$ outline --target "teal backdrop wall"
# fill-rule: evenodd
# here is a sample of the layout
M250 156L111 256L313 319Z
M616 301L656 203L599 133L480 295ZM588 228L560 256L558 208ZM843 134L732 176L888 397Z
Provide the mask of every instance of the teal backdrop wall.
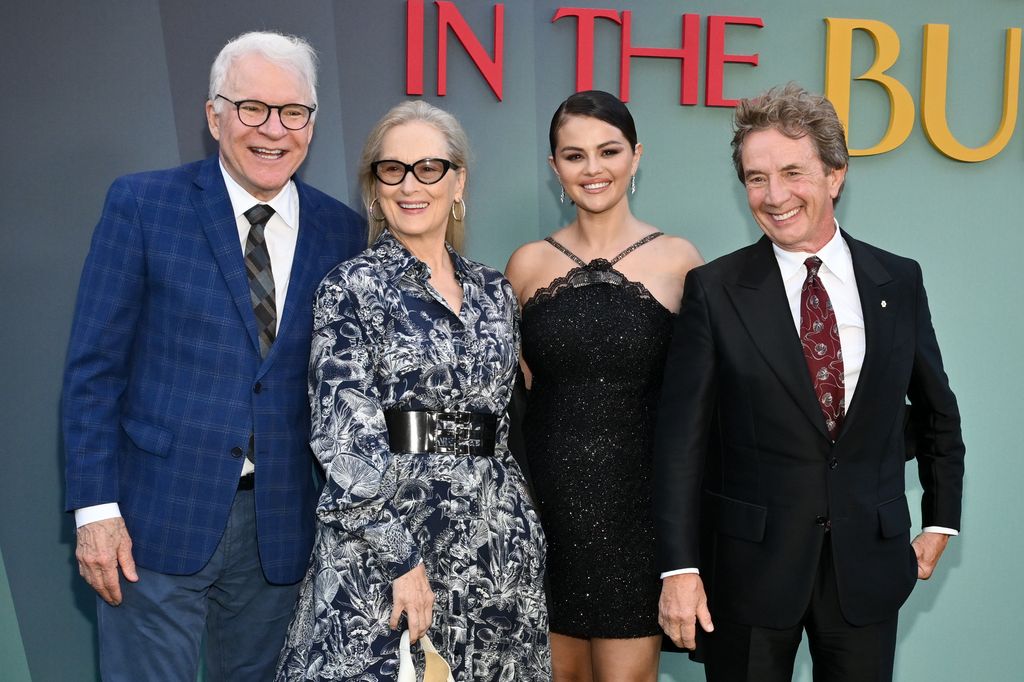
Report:
M0 328L0 680L97 680L93 597L76 575L72 518L62 512L62 455L58 408L61 371L80 268L109 182L123 173L176 165L213 152L202 114L210 61L224 41L247 29L272 28L308 36L322 57L320 100L315 139L302 176L351 204L358 204L353 171L363 138L377 117L405 96L405 1L132 0L6 2L0 24L3 152L0 164L0 288L6 318ZM1024 679L1024 648L1019 643L1024 545L1016 534L1024 472L1020 448L1022 341L1020 262L1024 241L1019 205L1024 185L1024 123L998 156L976 165L952 161L929 144L918 120L905 143L887 154L854 158L838 218L854 236L921 261L950 380L959 396L968 451L963 535L952 541L933 580L919 585L901 614L896 678L911 682L1007 681ZM700 14L703 42L708 14L761 17L765 27L733 26L726 31L726 53L759 55L759 65L725 65L725 97L747 96L791 79L819 92L824 86L827 17L874 19L892 27L901 39L901 55L890 71L919 101L924 24L951 26L948 116L954 135L970 146L982 145L995 132L1000 118L1006 28L1024 26L1024 5L1018 0L789 0L583 1L564 4L633 11L633 44L678 48L682 13ZM428 99L455 113L464 123L476 150L468 184L470 255L500 268L516 245L545 235L572 215L557 202L557 186L546 164L546 130L551 112L575 85L576 23L571 18L551 23L559 2L511 0L504 4L504 99L499 102L454 36L449 38L448 95L436 97L437 6L425 2L425 88ZM680 67L676 60L633 59L630 103L645 150L632 207L637 215L671 233L687 236L709 260L747 244L759 235L729 161L730 108L679 105ZM851 145L868 148L880 139L889 117L888 98L878 85L860 81L852 86ZM594 86L618 92L619 26L599 20L595 34ZM455 5L490 53L495 1L457 0ZM679 655L664 656L660 682L703 680L702 671ZM862 33L853 43L854 75L871 66L875 45ZM795 679L810 681L809 661L802 655ZM913 464L907 466L912 498L920 495Z

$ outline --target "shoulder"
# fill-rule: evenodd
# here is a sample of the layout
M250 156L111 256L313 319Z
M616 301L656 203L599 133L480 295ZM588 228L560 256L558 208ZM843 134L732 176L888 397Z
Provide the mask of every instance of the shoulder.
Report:
M694 245L686 239L678 236L664 234L656 239L652 251L656 258L667 265L669 269L676 270L683 274L704 263L704 259Z
M142 195L153 193L163 193L175 188L184 188L191 185L198 176L201 168L205 161L199 161L171 168L138 172L124 175L116 179L112 184L111 190L129 191L135 194Z
M357 237L361 240L365 239L366 231L365 222L360 214L341 201L314 187L296 179L295 183L299 196L301 211L311 211L311 217L316 221L327 225L331 228L330 232L348 237Z
M550 244L543 240L538 240L524 244L516 249L510 257L506 269L506 274L510 279L514 279L518 276L527 274L539 264L547 254L548 250L552 248Z
M538 240L522 245L513 252L505 268L505 275L511 284L513 290L520 302L525 301L524 293L534 290L550 280L551 258L558 253L545 240Z
M381 259L372 247L352 257L342 261L333 267L324 277L320 285L320 289L339 287L343 289L365 291L368 282L383 279L384 275L384 267Z

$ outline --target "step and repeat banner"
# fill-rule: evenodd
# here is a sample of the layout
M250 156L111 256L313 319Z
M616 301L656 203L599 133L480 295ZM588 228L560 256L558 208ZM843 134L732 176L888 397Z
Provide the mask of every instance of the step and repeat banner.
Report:
M846 124L853 156L838 219L853 236L921 261L948 373L960 400L968 452L963 535L951 542L935 578L919 585L901 614L896 679L941 681L1021 679L1024 659L1017 634L1024 546L1013 538L1024 472L1017 430L1024 335L1019 274L1024 241L1019 197L1024 193L1024 131L1020 122L1021 35L1024 7L1019 1L885 0L629 0L576 2L379 0L221 0L97 0L89 3L39 0L4 7L0 65L4 86L0 285L7 313L0 332L4 350L0 410L0 677L10 680L96 680L94 598L76 573L73 519L62 512L63 459L58 410L61 372L79 274L108 183L125 173L178 165L215 152L203 114L210 62L227 39L250 29L273 29L305 36L321 55L318 115L312 149L301 173L305 180L357 207L356 166L365 135L384 111L405 98L425 98L458 116L474 147L467 194L469 254L500 269L517 245L546 235L573 217L547 164L547 130L555 106L576 89L601 88L628 100L645 150L632 203L635 215L669 233L685 236L710 260L760 237L730 161L731 114L735 100L790 81L829 95ZM661 681L703 680L702 670L679 655L663 657ZM811 680L806 655L798 665L797 680Z

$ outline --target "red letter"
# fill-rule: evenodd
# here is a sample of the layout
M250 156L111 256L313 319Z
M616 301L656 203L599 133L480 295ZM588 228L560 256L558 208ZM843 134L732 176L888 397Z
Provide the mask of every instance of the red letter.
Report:
M450 26L473 62L499 100L502 100L503 74L503 24L504 8L502 3L496 4L494 8L495 15L494 38L494 60L489 59L487 53L454 4L449 1L435 0L439 10L438 29L438 95L442 96L446 95L447 67L447 30Z
M604 9L559 8L553 18L552 23L566 16L574 16L578 17L577 30L577 52L576 91L590 90L593 86L594 23L596 18L606 18L621 24L618 12L614 10Z
M707 32L706 78L705 99L705 105L710 106L721 106L728 107L737 105L737 100L731 99L727 100L723 98L723 67L725 62L750 64L754 66L758 65L758 54L748 55L733 55L724 53L725 29L726 24L735 24L752 25L760 28L764 26L761 18L753 17L718 16L708 16Z
M622 36L620 74L620 99L628 102L630 94L630 65L629 60L633 57L672 58L681 59L681 92L680 103L684 105L695 105L697 101L697 84L699 76L699 14L684 14L682 18L682 28L681 49L665 48L633 47L631 40L631 10L622 12Z
M424 11L423 0L407 0L407 95L423 95L423 61L424 39L423 25L424 21Z

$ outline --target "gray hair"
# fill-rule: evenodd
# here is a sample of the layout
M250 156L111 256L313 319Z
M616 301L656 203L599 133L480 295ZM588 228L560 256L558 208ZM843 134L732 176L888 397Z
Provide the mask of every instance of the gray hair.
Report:
M740 100L734 111L734 133L731 144L734 168L741 183L745 183L745 175L742 163L742 150L744 142L750 133L772 129L794 140L808 135L813 145L827 172L848 167L849 157L844 128L831 102L824 96L810 93L798 85L792 82L784 86L772 88L756 97ZM844 188L840 187L839 192L833 202L837 204Z
M213 102L217 112L221 111L221 102L217 97L224 85L231 67L238 58L252 54L256 54L281 67L295 72L306 87L313 106L317 105L317 56L315 51L307 41L300 37L273 32L249 32L238 36L227 43L221 50L211 66L209 88L209 99Z
M447 144L447 159L465 171L468 182L468 164L470 160L470 151L468 138L461 125L453 115L422 100L409 100L396 105L381 118L370 133L364 145L359 167L359 180L363 203L367 214L369 226L369 244L373 243L386 226L386 220L375 218L371 207L377 199L376 185L377 179L369 166L379 158L384 138L389 131L397 126L418 121L430 125L443 134ZM445 239L454 249L461 252L464 236L464 223L449 215Z

